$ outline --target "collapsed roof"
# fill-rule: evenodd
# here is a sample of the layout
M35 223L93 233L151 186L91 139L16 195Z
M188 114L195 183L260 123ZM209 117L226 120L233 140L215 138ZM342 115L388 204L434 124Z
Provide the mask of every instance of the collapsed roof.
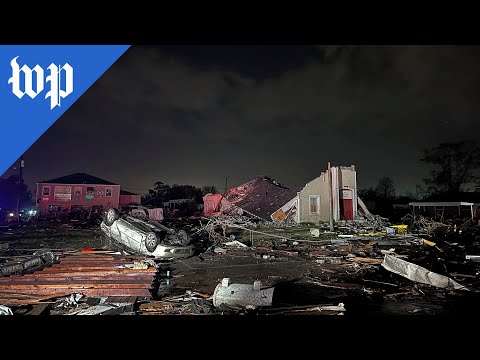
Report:
M228 190L224 197L227 201L246 212L266 220L271 220L270 215L297 195L301 188L288 188L269 178L263 177L258 177L248 182Z

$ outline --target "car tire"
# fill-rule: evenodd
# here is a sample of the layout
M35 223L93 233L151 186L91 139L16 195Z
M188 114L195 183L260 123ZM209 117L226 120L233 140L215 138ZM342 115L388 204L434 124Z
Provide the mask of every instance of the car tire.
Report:
M139 218L144 221L149 219L149 218L148 214L149 215L147 210L143 209L142 210L142 211L137 213L138 218Z
M186 231L182 229L183 230L178 231L177 236L179 238L180 242L181 245L186 246L190 241L190 240Z
M104 220L106 225L110 226L113 225L114 222L119 219L120 215L117 209L113 208L111 208L107 210Z
M159 243L159 241L157 235L153 232L148 232L145 239L145 243L146 249L150 252L154 252L157 247Z

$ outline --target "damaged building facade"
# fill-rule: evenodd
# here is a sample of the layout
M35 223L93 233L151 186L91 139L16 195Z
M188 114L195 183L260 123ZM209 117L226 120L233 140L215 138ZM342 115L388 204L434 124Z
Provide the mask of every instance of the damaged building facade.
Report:
M244 184L230 189L224 194L208 194L204 196L204 214L208 216L218 213L236 212L265 220L278 222L293 221L298 223L328 221L330 216L330 182L331 185L333 220L354 220L360 207L366 214L368 211L358 197L357 192L357 178L355 166L339 166L331 168L331 183L329 180L328 171L324 172L301 188L288 188L270 179L258 177Z
M272 220L278 222L282 222L290 219L298 223L328 221L330 217L330 184L328 171L320 173L320 176L307 183L294 197L271 215ZM344 220L353 220L357 215L359 203L357 192L357 177L355 167L353 166L340 166L331 168L331 185L333 221Z

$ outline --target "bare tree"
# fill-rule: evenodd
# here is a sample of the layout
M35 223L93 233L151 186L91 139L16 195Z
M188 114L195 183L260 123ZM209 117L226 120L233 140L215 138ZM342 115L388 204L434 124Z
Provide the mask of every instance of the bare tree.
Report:
M378 198L385 200L393 199L395 196L395 189L393 179L389 177L383 177L379 179L375 190Z
M430 177L423 180L431 192L442 193L457 193L465 189L465 186L479 180L476 172L480 165L480 149L477 143L472 140L465 140L463 141L442 143L432 148L424 150L424 156L421 161L432 165L435 167L430 173Z

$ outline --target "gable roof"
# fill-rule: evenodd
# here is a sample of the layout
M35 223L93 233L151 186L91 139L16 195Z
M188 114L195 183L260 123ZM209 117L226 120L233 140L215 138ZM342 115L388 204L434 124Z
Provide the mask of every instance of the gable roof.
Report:
M234 187L227 191L225 198L236 206L265 220L271 220L270 215L296 196L299 189L295 188L290 189L268 179L258 177L244 184Z
M48 183L69 184L87 184L110 185L119 185L100 178L84 173L76 173L45 181L39 183Z

